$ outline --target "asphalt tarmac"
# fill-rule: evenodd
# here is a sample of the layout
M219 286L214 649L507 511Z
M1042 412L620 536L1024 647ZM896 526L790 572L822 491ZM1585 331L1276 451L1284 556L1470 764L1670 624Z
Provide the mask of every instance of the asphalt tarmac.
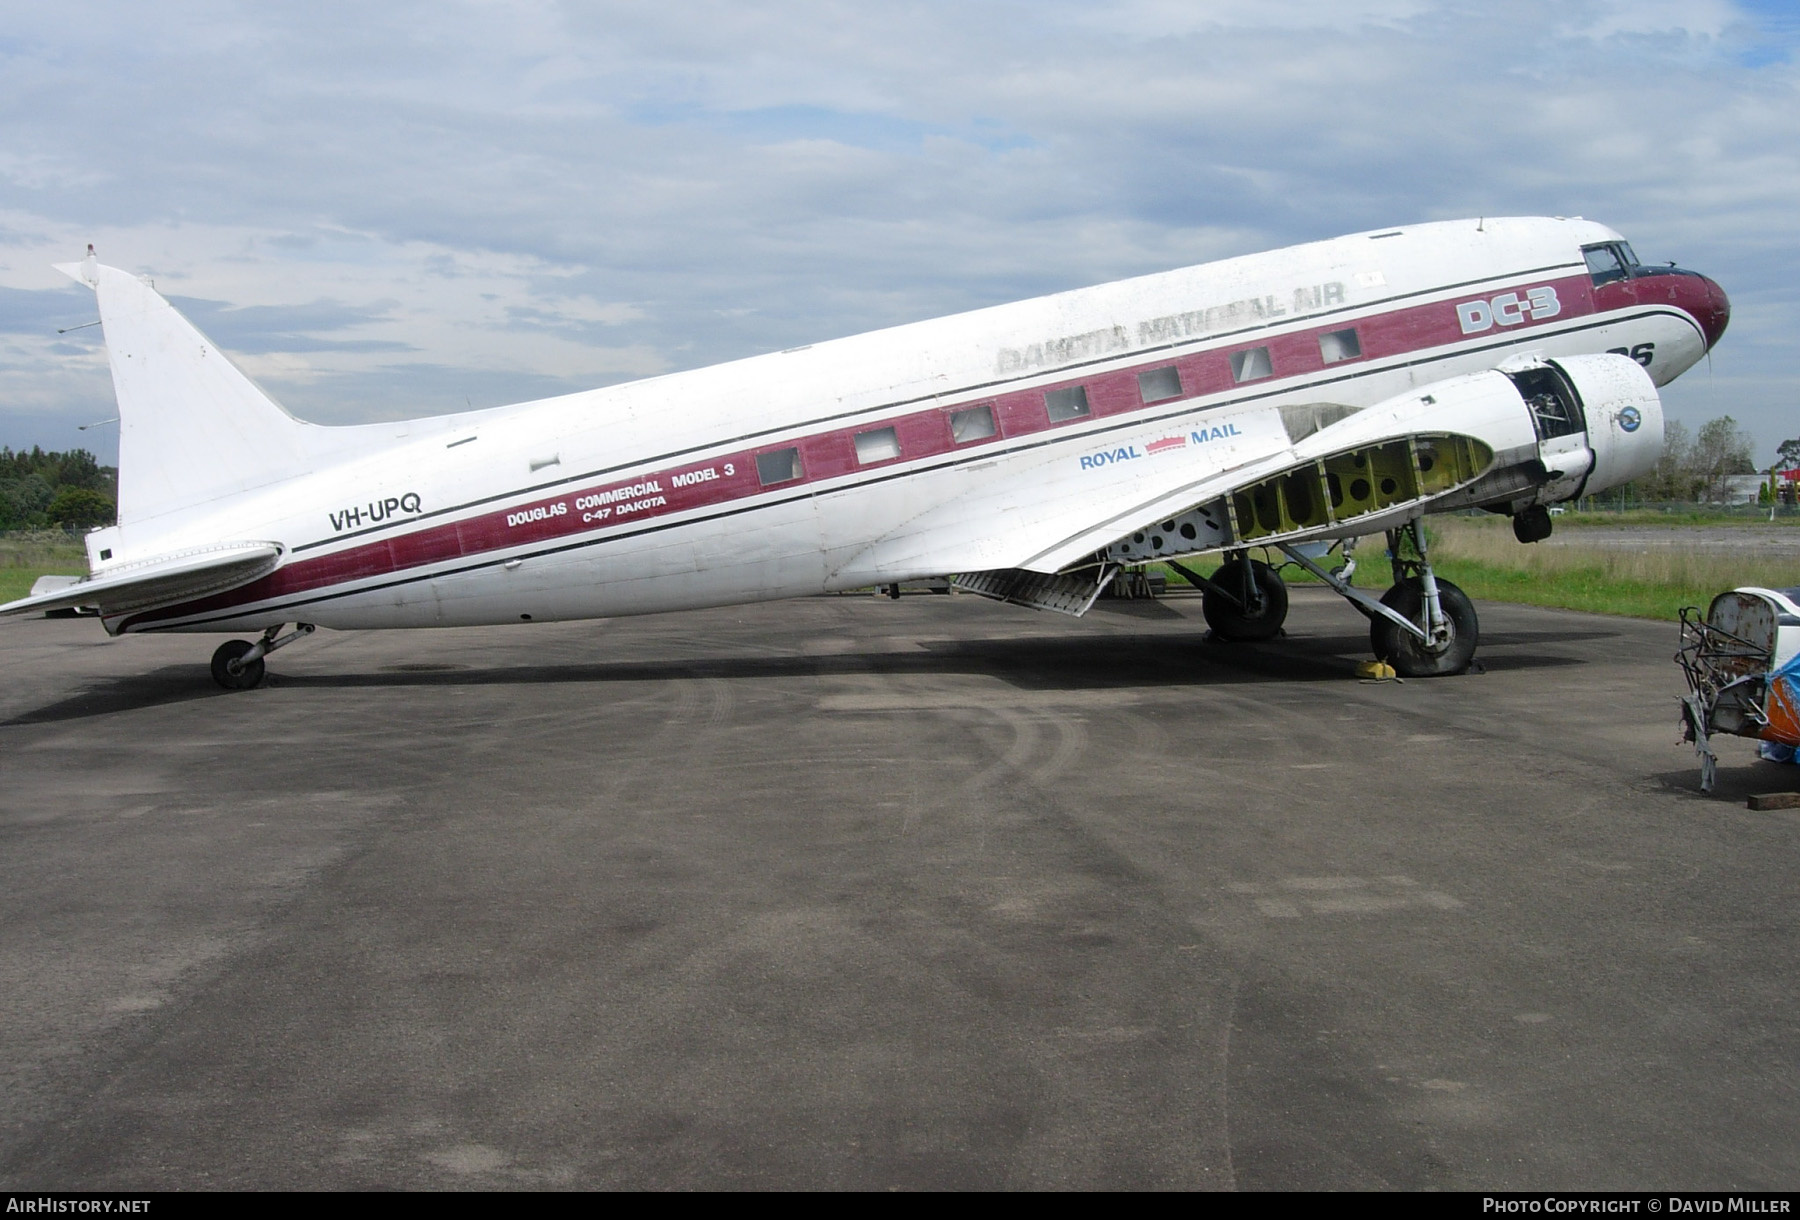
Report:
M1673 625L1482 603L1484 674L1400 684L1358 681L1367 627L1332 595L1301 589L1284 639L1255 647L1205 642L1197 599L1105 604L1080 622L960 596L842 597L592 624L312 637L274 656L265 688L226 695L207 679L213 636L105 638L93 620L0 623L0 1186L9 1189L402 1188L1795 1188L1800 1185L1800 811L1748 812L1746 793L1800 788L1800 768L1755 762L1750 742L1724 741L1719 791L1702 798L1691 748L1677 744Z

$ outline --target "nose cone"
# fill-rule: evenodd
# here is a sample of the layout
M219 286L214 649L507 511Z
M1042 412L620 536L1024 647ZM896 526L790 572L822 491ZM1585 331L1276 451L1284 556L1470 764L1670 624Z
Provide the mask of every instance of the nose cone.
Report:
M1714 347L1727 328L1730 318L1730 303L1722 288L1708 277L1698 276L1704 290L1696 304L1694 314L1701 327L1709 351Z

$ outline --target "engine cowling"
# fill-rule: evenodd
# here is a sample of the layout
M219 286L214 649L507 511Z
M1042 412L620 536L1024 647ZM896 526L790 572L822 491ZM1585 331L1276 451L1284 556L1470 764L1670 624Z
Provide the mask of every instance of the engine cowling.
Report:
M1664 442L1664 420L1659 396L1649 374L1634 360L1624 356L1608 354L1564 358L1553 362L1575 386L1586 418L1586 445L1593 458L1584 482L1563 499L1616 487L1651 472L1662 457Z

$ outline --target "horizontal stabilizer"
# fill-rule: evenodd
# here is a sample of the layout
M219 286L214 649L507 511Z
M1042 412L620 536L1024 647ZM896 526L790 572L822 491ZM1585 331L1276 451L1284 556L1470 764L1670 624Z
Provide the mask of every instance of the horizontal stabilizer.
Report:
M274 542L249 542L194 549L111 567L101 574L65 587L0 605L0 616L85 607L94 608L105 616L148 611L231 590L266 575L278 565L283 549Z
M1110 566L1061 575L1049 575L1017 569L992 570L958 575L951 582L956 589L1036 609L1046 609L1076 617L1082 616L1099 596L1116 569Z

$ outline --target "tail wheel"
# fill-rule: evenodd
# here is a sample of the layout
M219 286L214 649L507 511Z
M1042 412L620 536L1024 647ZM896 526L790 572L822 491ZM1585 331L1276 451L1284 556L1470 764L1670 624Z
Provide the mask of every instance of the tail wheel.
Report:
M1401 677L1448 676L1463 673L1469 666L1478 644L1479 626L1476 611L1469 597L1453 583L1438 579L1439 602L1448 624L1448 637L1442 644L1428 644L1379 614L1371 619L1370 640L1375 657L1392 665ZM1381 602L1413 622L1423 625L1424 593L1418 578L1409 578L1388 590Z
M228 690L243 690L255 688L261 683L265 675L265 664L261 658L242 665L233 670L233 663L251 651L254 646L251 642L243 640L231 640L221 645L214 653L211 662L211 673L215 683Z
M1266 563L1251 560L1250 569L1260 596L1260 604L1249 610L1254 603L1242 562L1229 560L1210 577L1211 583L1219 588L1203 590L1203 615L1210 628L1220 638L1236 642L1256 642L1272 639L1279 633L1288 611L1288 592L1279 575Z

